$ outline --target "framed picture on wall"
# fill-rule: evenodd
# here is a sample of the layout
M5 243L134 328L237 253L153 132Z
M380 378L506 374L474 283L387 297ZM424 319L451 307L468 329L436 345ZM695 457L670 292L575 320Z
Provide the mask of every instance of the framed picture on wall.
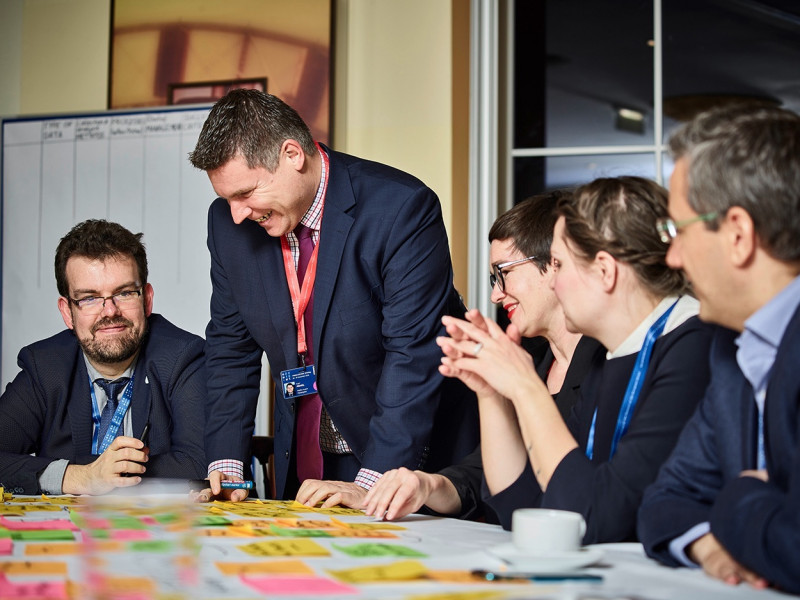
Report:
M332 0L233 0L227 3L216 0L111 0L111 52L108 103L110 109L135 108L195 102L212 102L234 87L266 88L268 81L270 92L294 107L308 124L315 139L330 143L330 105Z
M168 85L167 105L184 104L211 103L221 98L233 89L256 89L263 92L267 92L267 78L258 78L254 79L201 82L173 83Z

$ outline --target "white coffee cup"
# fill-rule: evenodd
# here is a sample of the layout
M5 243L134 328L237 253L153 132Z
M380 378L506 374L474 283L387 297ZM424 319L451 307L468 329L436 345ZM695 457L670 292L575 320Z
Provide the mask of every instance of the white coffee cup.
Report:
M562 510L532 508L516 509L512 515L512 541L517 550L527 555L540 555L565 552L573 552L580 549L582 540L586 530L586 524L581 514Z

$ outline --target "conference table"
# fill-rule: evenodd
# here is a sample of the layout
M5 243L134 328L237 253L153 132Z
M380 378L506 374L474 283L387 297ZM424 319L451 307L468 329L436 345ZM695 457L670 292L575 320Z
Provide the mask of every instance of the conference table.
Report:
M496 525L416 514L391 523L365 516L361 511L340 507L330 509L310 508L288 501L249 500L241 503L216 502L195 505L182 496L159 497L157 505L108 498L101 500L67 496L15 496L5 493L0 508L0 599L123 598L127 600L198 598L309 598L336 600L346 598L424 600L485 600L499 598L546 598L570 600L680 600L728 598L786 598L774 590L757 591L745 586L731 586L713 580L698 570L666 568L646 558L639 544L608 544L588 546L568 557L551 556L541 559L509 561L510 534ZM507 574L521 565L545 581L488 579L477 571ZM165 540L180 536L181 543L171 546ZM573 576L597 576L580 580Z

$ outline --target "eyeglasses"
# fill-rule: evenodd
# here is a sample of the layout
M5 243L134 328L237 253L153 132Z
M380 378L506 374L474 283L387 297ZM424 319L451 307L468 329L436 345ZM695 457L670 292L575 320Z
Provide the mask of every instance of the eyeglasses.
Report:
M121 310L133 306L136 301L141 297L142 288L135 290L127 290L105 297L90 296L78 299L68 298L69 302L73 304L84 313L88 315L98 314L103 311L106 301L110 299L116 307Z
M500 292L505 292L505 274L503 270L513 266L537 259L537 256L530 256L525 258L517 260L496 264L492 266L492 272L489 279L491 288L494 289L495 285L499 285Z
M656 230L658 231L660 239L663 243L668 244L677 236L681 229L692 223L700 221L710 221L718 217L719 212L715 211L696 216L691 218L679 221L674 221L670 218L659 218L656 222Z

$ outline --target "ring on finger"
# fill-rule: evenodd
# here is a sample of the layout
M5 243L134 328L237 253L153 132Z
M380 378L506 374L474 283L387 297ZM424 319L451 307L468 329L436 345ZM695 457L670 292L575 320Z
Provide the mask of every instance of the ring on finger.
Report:
M475 346L473 348L471 354L476 357L481 350L483 346L482 342L477 342Z

